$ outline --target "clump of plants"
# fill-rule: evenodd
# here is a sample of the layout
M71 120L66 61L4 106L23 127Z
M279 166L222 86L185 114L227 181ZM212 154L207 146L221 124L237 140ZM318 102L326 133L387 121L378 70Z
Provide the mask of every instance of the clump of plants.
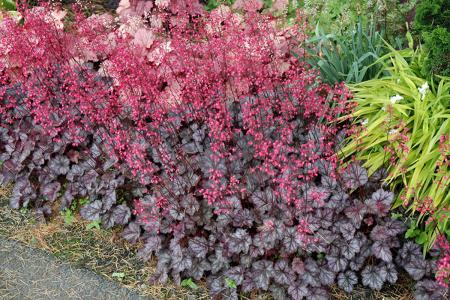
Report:
M401 265L416 281L433 275L435 263L422 257L419 246L399 239L405 229L401 222L389 218L388 214L394 195L381 185L382 173L369 177L365 169L355 163L338 173L336 152L345 135L345 126L338 124L338 117L347 113L349 93L342 85L330 86L322 83L317 74L291 53L303 54L296 41L305 39L300 22L288 28L279 28L274 20L258 13L258 3L245 5L240 15L223 6L207 14L196 1L143 1L119 6L120 23L109 17L96 15L86 18L79 14L69 30L44 7L23 11L24 25L8 19L0 24L0 111L2 115L0 137L1 164L0 183L15 183L11 203L13 207L33 207L44 217L49 215L55 201L61 201L61 208L68 208L79 198L85 199L79 211L82 217L108 227L127 224L122 237L133 243L140 241L144 244L139 254L146 261L154 254L159 261L154 279L163 283L170 278L179 284L206 278L211 294L217 297L237 297L237 292L270 291L277 299L287 295L294 299L327 299L327 287L335 282L349 293L358 282L377 291L387 282L395 282ZM417 293L440 296L445 292L427 281L418 287Z
M310 53L309 63L318 68L324 81L330 84L345 82L350 84L372 79L378 76L382 69L382 65L376 63L379 58L386 54L389 50L385 47L381 32L377 31L374 23L363 22L361 18L347 34L336 34L326 33L322 27L318 24L315 31L315 36L307 40L308 44L311 48Z

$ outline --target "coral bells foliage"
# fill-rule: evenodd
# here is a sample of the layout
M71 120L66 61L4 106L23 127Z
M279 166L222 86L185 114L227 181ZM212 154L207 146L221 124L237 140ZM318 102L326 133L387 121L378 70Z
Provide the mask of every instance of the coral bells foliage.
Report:
M256 13L236 15L224 8L207 16L194 18L180 10L176 13L178 20L184 16L184 21L158 28L134 19L115 30L107 17L97 16L79 20L69 31L64 31L45 18L45 10L26 11L24 26L8 21L2 26L2 79L6 84L4 89L13 86L23 94L23 104L37 124L52 137L60 139L61 133L67 129L64 138L76 143L80 142L86 137L81 133L88 132L103 139L106 148L110 149L144 185L152 184L152 189L159 207L158 214L165 214L181 202L183 193L178 193L172 184L192 185L187 176L200 177L191 188L191 192L217 206L219 211L227 209L233 197L248 199L253 191L248 190L249 175L269 182L274 196L282 198L284 203L305 209L313 203L302 190L318 171L316 163L319 159L334 164L333 144L329 138L337 133L337 128L325 125L343 112L347 93L342 87L332 88L319 83L314 73L303 68L302 64L291 56L292 43L303 38L297 27L279 32L268 18ZM13 97L6 97L5 109L18 104ZM21 116L4 111L10 120ZM317 192L314 197L320 200Z
M195 1L154 1L138 7L122 2L121 23L116 24L109 16L76 17L76 22L66 30L52 20L47 8L24 11L24 25L7 20L0 24L1 126L0 134L1 183L15 182L11 203L13 207L33 206L41 218L51 213L52 202L61 199L63 208L81 196L90 200L79 213L87 220L101 220L103 226L127 225L122 235L129 241L144 243L139 255L146 261L156 254L158 265L154 280L164 282L170 277L178 283L183 277L206 278L211 292L216 297L237 297L237 291L270 290L276 298L323 299L327 297L327 287L335 283L349 293L357 283L379 290L387 282L396 282L399 264L416 280L431 276L435 263L422 258L419 246L398 240L404 231L403 224L386 216L394 196L379 185L381 177L368 178L366 170L354 164L342 173L335 174L335 150L344 135L334 120L346 112L347 91L341 86L332 87L322 84L316 75L290 54L292 50L301 54L297 44L304 38L300 26L280 29L274 20L250 10L241 16L222 6L210 14L190 7ZM443 292L422 283L421 294Z
M445 237L444 235L440 235L437 239L437 245L441 251L441 256L437 263L437 270L438 268L436 275L437 281L443 286L448 288L450 281L450 245L448 241Z

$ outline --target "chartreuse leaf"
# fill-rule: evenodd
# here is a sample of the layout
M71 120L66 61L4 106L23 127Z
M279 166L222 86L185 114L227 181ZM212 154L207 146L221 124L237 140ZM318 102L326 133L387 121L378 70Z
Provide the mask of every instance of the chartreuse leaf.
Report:
M181 281L181 285L182 287L186 287L194 290L198 288L197 284L193 282L192 278L186 278Z

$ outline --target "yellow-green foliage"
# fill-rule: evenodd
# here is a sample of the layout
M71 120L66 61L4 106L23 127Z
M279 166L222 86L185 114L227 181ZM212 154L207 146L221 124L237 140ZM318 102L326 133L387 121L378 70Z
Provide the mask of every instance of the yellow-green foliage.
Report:
M343 157L353 157L364 162L364 166L372 173L383 166L387 167L388 171L387 181L393 189L400 190L395 206L405 205L409 211L420 215L412 226L414 230L409 232L411 237L416 236L416 240L424 245L425 250L429 249L438 232L443 232L450 236L449 212L444 211L450 207L450 169L448 165L439 166L448 152L443 155L439 148L441 136L450 135L450 77L439 77L438 82L428 82L419 71L426 57L424 51L408 49L397 51L391 48L392 52L381 58L379 62L383 63L386 76L350 86L357 106L353 114L355 125L362 125L362 131L351 137L343 151ZM432 199L434 214L418 212L425 199ZM407 138L402 142L401 137Z

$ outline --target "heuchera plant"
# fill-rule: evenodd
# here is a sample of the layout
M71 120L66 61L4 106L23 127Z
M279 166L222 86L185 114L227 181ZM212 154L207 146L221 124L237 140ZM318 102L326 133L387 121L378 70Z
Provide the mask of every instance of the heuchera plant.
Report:
M169 277L179 283L183 277L206 278L212 296L237 298L237 291L268 290L278 299L287 293L294 299L327 299L327 286L336 283L349 293L358 282L370 288L380 290L385 282L396 282L399 264L416 280L432 275L435 262L423 259L419 246L411 243L402 244L398 237L405 231L401 223L386 216L394 196L379 185L381 175L368 178L366 170L354 164L342 173L336 173L336 148L344 136L343 128L336 126L336 118L346 112L347 91L341 86L330 87L321 83L316 74L291 55L292 50L299 54L298 42L304 39L300 25L279 30L275 20L257 13L250 4L243 15L233 13L228 7L221 7L210 14L199 9L195 1L149 1L122 6L121 21L117 25L111 17L94 15L86 19L79 14L70 28L64 29L46 7L23 11L24 25L8 19L0 24L0 111L2 115L0 136L1 166L0 183L15 182L11 206L34 206L41 218L51 213L51 203L60 198L64 208L75 198L86 197L91 201L80 209L81 216L89 220L100 220L105 227L128 224L122 236L130 242L144 242L139 254L145 261L155 254L159 261L154 279L164 283ZM420 288L423 293L443 293L442 289L432 289L424 283Z

